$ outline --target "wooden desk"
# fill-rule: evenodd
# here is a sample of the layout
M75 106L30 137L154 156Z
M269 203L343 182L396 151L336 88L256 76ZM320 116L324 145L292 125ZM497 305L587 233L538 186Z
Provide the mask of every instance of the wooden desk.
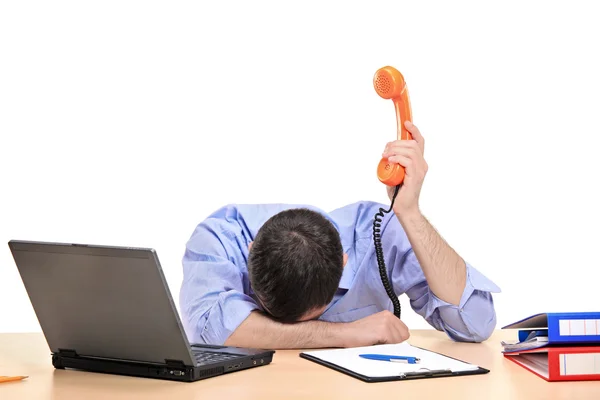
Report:
M0 375L29 375L28 380L0 384L0 400L20 399L101 400L138 399L240 399L298 399L302 398L347 399L366 399L368 395L380 399L452 399L469 400L500 399L507 400L528 399L568 399L573 400L600 399L600 382L547 382L502 357L499 342L503 339L513 339L513 332L497 331L488 342L480 344L453 343L442 333L431 330L412 331L410 343L488 368L492 371L485 375L428 379L400 382L366 383L298 357L299 351L277 351L271 365L212 378L192 383L184 383L66 370L55 370L51 365L48 346L41 334L0 334Z

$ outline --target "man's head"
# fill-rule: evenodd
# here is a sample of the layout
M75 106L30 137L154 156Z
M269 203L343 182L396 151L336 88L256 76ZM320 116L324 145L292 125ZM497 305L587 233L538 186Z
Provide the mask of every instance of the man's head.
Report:
M319 213L306 209L290 209L274 215L260 228L250 249L248 263L249 278L254 292L267 313L279 321L290 322L312 319L319 316L332 299L338 286L346 260L339 234L331 222Z

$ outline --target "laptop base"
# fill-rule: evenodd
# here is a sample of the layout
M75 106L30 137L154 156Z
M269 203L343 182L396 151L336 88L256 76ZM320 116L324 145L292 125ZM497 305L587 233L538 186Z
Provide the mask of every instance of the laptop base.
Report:
M57 369L70 369L88 372L111 374L185 382L193 382L224 374L266 365L272 362L272 353L268 352L259 356L250 356L212 365L197 367L184 365L183 363L159 364L103 359L73 355L52 354L52 365Z

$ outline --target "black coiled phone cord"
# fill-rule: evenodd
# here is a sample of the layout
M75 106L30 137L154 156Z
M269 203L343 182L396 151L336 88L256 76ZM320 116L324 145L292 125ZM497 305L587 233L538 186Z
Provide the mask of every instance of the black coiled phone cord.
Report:
M401 306L398 297L395 293L389 281L383 253L381 237L381 223L384 215L392 210L396 197L402 184L396 186L391 202L390 208L386 210L379 208L379 212L375 214L373 226L373 236L377 260L381 279L384 287L394 307L394 313L399 319L401 314Z

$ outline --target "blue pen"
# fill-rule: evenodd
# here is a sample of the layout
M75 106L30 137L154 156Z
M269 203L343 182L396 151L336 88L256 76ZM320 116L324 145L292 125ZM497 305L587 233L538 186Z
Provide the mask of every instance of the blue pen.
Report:
M360 354L359 356L366 359L382 361L415 364L420 362L420 359L416 357L406 356L385 355L375 354Z

